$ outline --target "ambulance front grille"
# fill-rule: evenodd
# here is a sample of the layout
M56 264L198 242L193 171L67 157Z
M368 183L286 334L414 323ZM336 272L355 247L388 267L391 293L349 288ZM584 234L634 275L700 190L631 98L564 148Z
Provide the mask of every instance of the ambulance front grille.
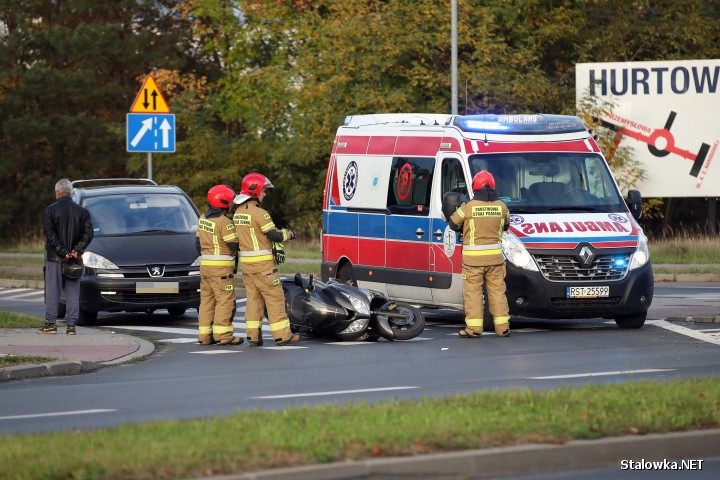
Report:
M625 277L631 258L631 254L607 255L600 255L594 258L589 265L583 265L578 257L572 256L535 254L534 257L544 277L551 281L577 282L586 281L606 281L619 280Z

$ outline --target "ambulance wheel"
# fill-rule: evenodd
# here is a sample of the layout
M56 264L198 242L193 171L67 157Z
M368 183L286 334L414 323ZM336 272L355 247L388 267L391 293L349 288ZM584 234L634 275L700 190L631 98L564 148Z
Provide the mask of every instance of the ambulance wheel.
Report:
M339 282L349 285L357 287L357 283L353 277L352 270L352 266L349 264L347 264L340 268L337 278Z
M636 329L641 328L644 324L646 319L647 313L643 312L629 315L624 315L615 317L615 321L618 327L622 329Z

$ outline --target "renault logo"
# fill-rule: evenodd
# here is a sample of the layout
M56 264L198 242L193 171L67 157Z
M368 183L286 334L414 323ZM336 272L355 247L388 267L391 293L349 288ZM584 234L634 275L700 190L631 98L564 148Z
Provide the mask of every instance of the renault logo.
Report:
M151 277L162 277L164 274L164 266L162 265L156 265L154 266L148 266L147 268L148 272Z
M580 251L579 256L582 261L582 263L586 265L590 264L594 256L591 249L587 246L583 246Z

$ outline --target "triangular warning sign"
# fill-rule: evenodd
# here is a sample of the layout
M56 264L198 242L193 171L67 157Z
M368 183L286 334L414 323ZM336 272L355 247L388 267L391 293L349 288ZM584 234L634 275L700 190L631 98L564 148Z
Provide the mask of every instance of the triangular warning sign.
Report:
M150 73L146 78L131 107L130 112L133 113L170 113L169 107L162 93L159 89L152 75Z

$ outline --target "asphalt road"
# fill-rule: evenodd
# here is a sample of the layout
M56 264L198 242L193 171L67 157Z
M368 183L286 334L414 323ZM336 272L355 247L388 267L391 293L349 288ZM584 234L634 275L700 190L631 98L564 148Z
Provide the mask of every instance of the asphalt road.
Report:
M196 317L194 311L179 319L160 312L153 314L106 314L99 317L99 327L140 335L157 342L156 352L144 362L107 368L80 376L41 378L7 383L1 386L0 434L90 429L151 420L196 418L258 408L269 409L334 402L386 400L392 398L417 398L483 390L522 387L539 390L590 383L615 383L639 379L663 380L720 374L720 329L717 325L662 320L680 307L683 312L720 311L720 284L657 284L649 322L640 330L619 330L611 319L553 321L512 319L513 337L499 338L489 334L480 339L460 339L456 333L462 323L462 315L448 311L429 313L428 326L421 336L408 342L335 342L317 338L306 338L296 347L264 347L200 347L196 342ZM0 309L43 314L42 294L37 300L28 292L0 293ZM236 319L236 334L244 335L244 302L240 302Z

